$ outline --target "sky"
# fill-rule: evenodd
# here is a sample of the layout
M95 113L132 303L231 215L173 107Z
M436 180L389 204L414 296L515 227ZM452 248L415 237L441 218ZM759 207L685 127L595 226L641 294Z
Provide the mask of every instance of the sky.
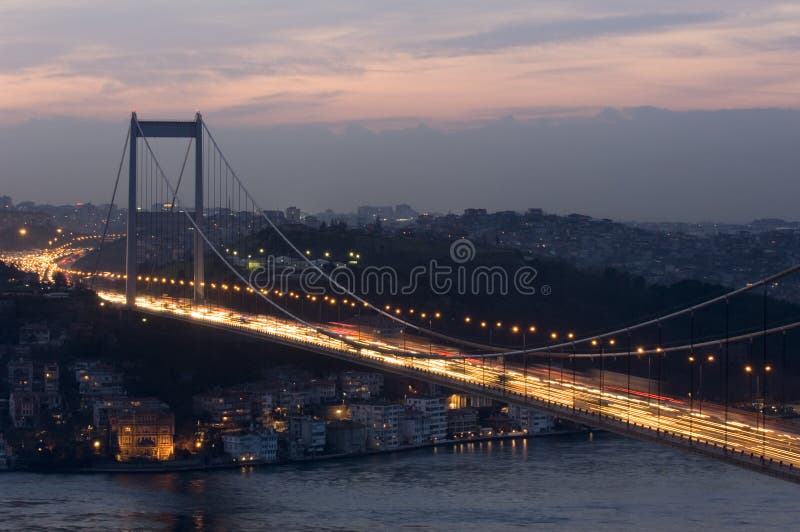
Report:
M772 214L799 219L793 209L766 201L733 210L717 204L710 190L731 188L752 201L759 180L794 188L791 167L775 166L778 134L796 135L800 83L800 3L741 0L501 1L454 0L274 2L147 2L3 0L0 5L0 186L16 197L51 202L85 200L99 201L119 150L110 139L122 145L126 118L133 109L143 118L190 118L198 109L229 143L241 168L253 172L253 188L271 202L298 205L311 211L329 207L344 211L364 203L411 203L421 209L445 211L467 207L518 208L524 205L624 218L738 219ZM697 198L646 210L632 206L653 201L652 190L664 188L669 179L705 185ZM642 160L649 172L628 168L624 139L647 142L630 134L649 135L643 121L657 128L650 143L665 150ZM61 131L84 157L69 160L42 152L41 144ZM735 165L743 145L759 168L770 168L771 174L745 175ZM667 132L709 144L708 154L698 154L695 145L662 143ZM723 135L729 144L695 134L720 132L720 121L744 135ZM585 154L610 143L607 153L580 161L570 160L579 147ZM576 194L587 182L615 194ZM360 164L347 159L370 146L383 154L368 153ZM545 153L524 144L525 139L554 147ZM776 159L798 168L790 153L779 153ZM442 188L423 193L413 185L433 183ZM636 108L670 109L656 117ZM521 144L513 154L498 138ZM425 145L423 158L406 144ZM264 161L265 153L276 155L278 161ZM705 111L742 110L730 115ZM626 202L613 201L624 190ZM330 180L342 185L329 191Z

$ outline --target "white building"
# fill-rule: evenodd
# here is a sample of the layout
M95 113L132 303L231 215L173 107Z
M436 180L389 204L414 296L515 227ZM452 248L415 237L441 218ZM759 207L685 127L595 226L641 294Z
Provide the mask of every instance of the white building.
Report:
M538 412L529 408L516 405L509 405L508 410L509 418L515 422L519 423L521 430L531 433L536 433L547 432L553 429L555 425L555 420L552 416Z
M406 406L414 411L423 415L424 419L424 425L427 431L426 438L432 442L437 442L446 438L447 430L447 420L445 400L440 398L411 397L406 399Z
M403 413L403 407L397 403L379 402L373 403L357 403L351 405L351 416L353 421L365 425L367 430L367 448L376 450L395 449L399 446L399 429L400 419Z
M273 462L277 460L278 437L275 431L271 429L267 429L256 432L233 434L225 434L222 438L225 452L231 456L235 462L250 462L254 461L267 462Z

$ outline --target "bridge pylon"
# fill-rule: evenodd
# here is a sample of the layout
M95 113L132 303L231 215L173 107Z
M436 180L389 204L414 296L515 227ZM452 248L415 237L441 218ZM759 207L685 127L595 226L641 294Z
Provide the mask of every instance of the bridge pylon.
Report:
M139 121L134 111L131 115L129 157L128 209L127 218L126 279L125 297L127 306L133 308L137 293L137 219L140 206L137 200L137 151L139 138L187 138L194 139L195 160L195 174L194 211L192 215L198 227L203 228L203 208L204 202L203 179L203 125L201 113L196 113L194 121ZM204 276L204 240L199 231L194 231L193 240L193 300L198 303L204 300L205 287Z

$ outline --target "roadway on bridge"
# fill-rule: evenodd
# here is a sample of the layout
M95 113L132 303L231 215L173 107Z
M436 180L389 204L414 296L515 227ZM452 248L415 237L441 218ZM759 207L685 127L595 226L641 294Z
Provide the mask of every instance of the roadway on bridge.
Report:
M522 365L509 359L504 362L487 358L446 358L463 354L451 346L436 344L422 337L408 334L395 344L368 329L333 323L306 325L272 316L247 314L217 306L196 306L188 299L142 296L136 299L137 310L273 340L384 368L389 371L418 375L422 379L434 377L452 388L486 394L516 403L564 414L587 425L614 426L618 431L649 435L657 439L682 446L706 447L726 456L738 456L743 461L760 459L768 468L774 465L789 469L785 475L800 480L800 428L791 423L769 418L764 422L756 412L733 409L707 402L692 405L683 399L656 395L647 390L631 389L606 380L601 391L601 381L593 376L558 367L550 368L542 364ZM69 249L61 248L6 254L5 258L25 269L49 276L67 261L89 248ZM98 294L105 304L125 306L124 295L116 291L99 290ZM431 353L444 358L430 358Z
M604 386L602 392L597 381L587 375L560 368L553 369L541 364L524 366L508 361L504 364L495 360L462 358L453 360L413 357L431 352L446 356L458 353L453 348L430 343L411 337L405 340L405 352L368 330L348 331L346 343L314 328L271 316L246 314L217 306L193 306L188 300L142 296L135 301L138 310L246 332L347 356L356 362L365 359L384 364L389 371L396 367L419 372L421 378L431 373L450 382L455 390L466 384L505 394L510 401L521 403L536 401L575 411L586 419L586 423L607 418L638 428L681 439L696 445L706 445L793 466L800 467L800 430L790 424L768 419L762 427L757 413L728 408L707 402L691 407L685 400L652 394L648 391ZM109 304L125 305L124 294L102 290L98 295Z

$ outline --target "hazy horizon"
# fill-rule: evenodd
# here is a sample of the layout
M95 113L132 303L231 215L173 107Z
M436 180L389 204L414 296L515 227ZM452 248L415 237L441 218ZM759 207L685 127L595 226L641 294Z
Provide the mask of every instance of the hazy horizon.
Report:
M679 112L647 107L570 113L555 109L550 117L531 119L504 118L451 124L422 124L399 128L375 127L373 123L300 124L260 127L216 126L212 118L205 118L238 173L265 209L281 209L293 204L308 212L351 212L359 205L409 204L421 211L458 212L470 207L522 211L532 207L559 214L577 213L628 221L723 222L744 223L759 218L800 219L794 198L800 195L796 169L800 167L800 153L792 139L800 136L800 110L766 109ZM19 201L60 204L84 201L108 203L129 119L116 122L67 118L37 119L0 128L1 192ZM176 179L187 141L156 140L153 144L169 177Z

